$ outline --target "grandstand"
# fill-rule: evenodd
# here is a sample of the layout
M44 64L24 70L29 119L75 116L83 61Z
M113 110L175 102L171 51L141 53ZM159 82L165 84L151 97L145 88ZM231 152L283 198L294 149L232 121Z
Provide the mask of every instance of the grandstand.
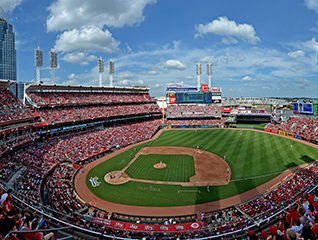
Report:
M42 218L54 228L63 227L63 229L49 230L54 232L61 231L87 239L103 238L135 239L155 237L162 239L213 239L247 237L249 230L259 231L277 222L277 217L302 198L305 191L317 197L316 189L318 182L318 166L314 164L295 172L275 187L246 202L223 209L205 212L200 222L196 216L138 217L139 224L134 222L138 216L126 216L122 214L112 215L111 220L108 219L109 213L106 209L99 209L88 203L82 202L76 195L72 182L74 175L80 172L82 166L123 147L151 138L162 124L162 114L157 104L150 96L148 88L118 88L45 85L31 85L27 87L26 97L31 106L25 106L7 90L12 82L0 80L0 104L1 108L0 131L0 180L2 193L7 189L13 189L12 202L19 209L26 208L38 218ZM222 104L183 102L179 104L168 104L166 111L166 125L173 127L223 127ZM308 117L291 117L285 123L279 124L270 123L266 126L265 131L318 143L317 119ZM169 218L181 224L172 224L163 231L163 222ZM1 220L12 214L0 208ZM3 230L0 223L1 240L11 229ZM190 228L197 224L202 224L199 229ZM16 238L23 239L18 233Z

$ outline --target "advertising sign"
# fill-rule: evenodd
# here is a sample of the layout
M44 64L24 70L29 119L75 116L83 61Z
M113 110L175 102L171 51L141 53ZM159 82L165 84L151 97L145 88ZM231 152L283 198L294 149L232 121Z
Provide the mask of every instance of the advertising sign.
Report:
M299 114L298 105L298 103L293 103L293 113L295 114Z
M313 112L313 104L311 103L298 103L298 109L299 113L303 113L312 114Z
M142 224L123 222L112 220L107 219L99 217L97 217L93 220L93 224L94 223L114 228L119 229L121 229L131 231L152 232L176 232L189 231L200 230L202 227L200 221L187 223L179 224L166 225Z
M318 103L313 103L313 115L318 115Z
M206 84L202 84L201 87L201 92L208 92L208 85Z

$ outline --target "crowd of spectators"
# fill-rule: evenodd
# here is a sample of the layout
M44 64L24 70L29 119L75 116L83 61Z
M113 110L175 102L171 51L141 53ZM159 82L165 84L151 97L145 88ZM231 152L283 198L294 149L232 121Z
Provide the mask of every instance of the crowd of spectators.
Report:
M72 177L75 172L76 168L70 163L61 163L46 180L45 186L46 186L49 192L49 199L51 207L53 210L67 214L71 213L84 207L85 205L78 201L78 200L73 193L72 185L71 183Z
M278 123L268 123L265 128L272 130L281 131L293 134L295 134L304 138L309 138L318 141L318 118L310 117L289 117L286 121L280 124Z
M31 110L24 107L22 103L7 89L0 88L0 125L6 123L14 121L18 121L25 120L34 119L35 117L34 112Z
M169 118L190 117L221 117L222 111L222 110L221 106L217 105L177 105L171 104L167 106L166 113L166 117Z
M101 92L27 92L28 96L39 106L56 106L61 105L65 106L74 105L78 105L114 103L142 103L153 102L153 100L148 93L123 93Z
M191 119L177 120L171 119L166 121L166 124L169 125L210 125L219 126L224 124L225 120L224 118L222 119Z
M157 104L148 103L146 104L140 104L118 105L91 105L85 106L67 107L45 108L37 109L36 113L40 115L47 123L51 124L89 120L105 118L124 117L135 115L142 115L147 114L160 113L160 110Z

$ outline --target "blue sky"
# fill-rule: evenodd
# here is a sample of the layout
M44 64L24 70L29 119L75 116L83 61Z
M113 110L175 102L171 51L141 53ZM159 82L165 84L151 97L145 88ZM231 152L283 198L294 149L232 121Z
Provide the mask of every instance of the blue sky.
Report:
M48 0L44 1L24 0L0 0L0 5L4 9L16 35L16 41L18 72L18 81L34 81L36 77L36 69L34 65L34 51L39 45L44 54L44 64L41 70L41 79L46 83L51 83L51 71L49 67L49 51L53 49L58 52L58 67L55 71L55 83L60 84L83 85L98 85L99 74L97 66L98 58L102 57L105 61L105 71L103 75L103 85L109 86L108 61L111 57L115 62L115 73L113 77L113 86L149 85L151 96L164 96L166 83L182 83L195 86L197 82L195 65L198 61L202 63L201 83L208 83L208 77L206 73L206 63L213 63L212 86L222 88L224 97L307 97L318 98L318 68L317 61L318 39L318 0L202 0L198 1L192 0Z

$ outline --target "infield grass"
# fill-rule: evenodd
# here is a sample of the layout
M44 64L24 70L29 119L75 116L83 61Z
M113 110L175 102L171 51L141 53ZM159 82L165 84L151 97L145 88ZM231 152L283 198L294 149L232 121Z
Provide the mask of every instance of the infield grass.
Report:
M199 145L203 145L203 150L211 152L221 157L226 156L226 160L231 169L231 180L227 186L211 186L209 194L206 190L206 187L183 187L179 185L151 184L135 182L131 181L127 183L119 185L112 185L107 183L103 180L106 173L123 169L141 148L146 146L143 143L137 146L135 152L133 148L98 165L89 172L86 179L86 183L90 190L98 197L107 201L124 204L143 206L179 206L204 203L230 197L242 193L258 186L270 180L288 168L313 161L318 158L318 149L312 147L296 141L267 133L247 130L213 129L203 129L201 130L176 130L164 131L158 139L147 145L150 146L180 146L184 147L195 148ZM92 188L88 178L97 176L102 183L98 187ZM201 194L192 192L182 193L178 193L178 190L200 190ZM136 174L137 178L141 178L141 175ZM166 177L161 174L161 180ZM160 179L157 175L156 179Z
M138 179L158 181L177 182L189 182L191 177L195 175L195 171L193 157L188 155L180 155L152 154L147 155L140 155L128 168L125 172L132 178ZM167 167L162 169L157 169L152 166L161 161L167 165Z

